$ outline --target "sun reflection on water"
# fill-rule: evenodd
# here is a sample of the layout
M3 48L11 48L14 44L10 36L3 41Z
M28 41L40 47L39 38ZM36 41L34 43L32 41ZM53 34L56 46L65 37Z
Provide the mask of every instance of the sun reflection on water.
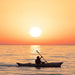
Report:
M40 45L31 45L30 50L31 53L36 54L37 52L36 51L37 49L40 53Z
M31 61L34 63L36 58L38 54L36 51L37 49L40 53L40 45L31 45L30 47L30 51L31 55L30 58L34 60Z

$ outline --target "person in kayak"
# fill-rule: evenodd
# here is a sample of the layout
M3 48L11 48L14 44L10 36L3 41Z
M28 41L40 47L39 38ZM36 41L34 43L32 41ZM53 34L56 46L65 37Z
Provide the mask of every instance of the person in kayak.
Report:
M42 63L41 59L42 57L43 59L42 55L41 58L38 56L37 57L35 61L36 64L42 64Z

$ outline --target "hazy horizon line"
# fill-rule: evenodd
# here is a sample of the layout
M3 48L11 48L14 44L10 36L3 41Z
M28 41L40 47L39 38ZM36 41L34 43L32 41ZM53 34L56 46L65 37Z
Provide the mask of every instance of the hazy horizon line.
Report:
M75 45L75 44L0 44L1 45Z

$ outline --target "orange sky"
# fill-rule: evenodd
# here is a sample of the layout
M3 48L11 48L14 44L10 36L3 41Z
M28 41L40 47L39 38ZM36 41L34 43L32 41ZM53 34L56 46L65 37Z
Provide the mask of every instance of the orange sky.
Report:
M0 0L0 44L75 44L75 0ZM40 28L42 30L42 34L38 37L32 37L29 33L30 29L35 26Z

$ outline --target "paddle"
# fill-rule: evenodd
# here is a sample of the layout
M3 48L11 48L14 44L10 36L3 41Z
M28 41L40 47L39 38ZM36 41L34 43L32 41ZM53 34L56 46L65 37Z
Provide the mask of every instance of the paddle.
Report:
M43 58L46 63L48 62L44 59L44 58L39 52L38 50L35 51Z

